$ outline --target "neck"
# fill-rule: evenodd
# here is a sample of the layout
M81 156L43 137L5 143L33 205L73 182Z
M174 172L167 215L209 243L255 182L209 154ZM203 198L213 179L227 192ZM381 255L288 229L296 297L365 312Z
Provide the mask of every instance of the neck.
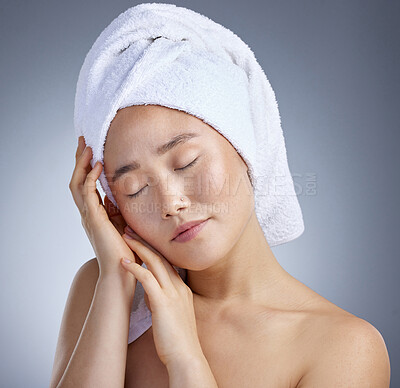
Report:
M278 263L267 242L254 211L248 223L239 239L229 252L214 265L204 270L198 271L188 270L186 280L194 295L204 301L223 305L238 302L267 304L269 299L277 299L277 291L288 274Z

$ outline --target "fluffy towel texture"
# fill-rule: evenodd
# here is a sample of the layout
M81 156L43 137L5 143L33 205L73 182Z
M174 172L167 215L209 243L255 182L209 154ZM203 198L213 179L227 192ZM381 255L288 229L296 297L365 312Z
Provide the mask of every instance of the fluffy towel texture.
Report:
M79 75L76 92L74 118L76 137L84 135L86 143L93 148L92 168L97 161L103 162L104 145L109 126L119 109L134 105L160 105L184 111L201 119L223 135L239 153L247 164L254 189L256 214L269 246L275 246L293 240L304 232L304 223L287 161L286 149L275 94L263 70L257 61L251 49L233 32L203 15L188 9L171 4L155 3L143 3L128 9L117 17L103 30L87 54ZM151 326L151 314L143 300L143 288L138 281L131 317L130 343ZM103 171L99 179L104 192L118 208ZM184 270L179 272L182 278L186 275ZM134 327L139 322L144 325Z

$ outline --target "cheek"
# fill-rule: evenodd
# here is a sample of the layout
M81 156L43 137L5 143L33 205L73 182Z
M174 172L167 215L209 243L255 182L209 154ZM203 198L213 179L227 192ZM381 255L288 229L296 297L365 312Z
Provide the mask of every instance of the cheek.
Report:
M156 225L160 224L156 222L147 214L143 214L139 213L135 214L130 213L124 216L126 222L134 231L136 233L146 241L155 247L156 242L159 241L163 242L164 238L157 229Z
M244 168L241 168L235 160L229 160L226 158L221 158L207 161L202 169L200 184L197 192L204 196L216 201L226 201L234 203L239 203L244 200L243 195L248 199L251 192L250 188L251 186L248 180L247 174L243 173Z
M135 214L130 211L127 212L125 207L125 210L121 210L121 214L122 214L127 225L133 229L135 233L139 234L141 236L143 235L143 231L144 231L142 219Z
M120 209L122 215L126 223L139 235L144 238L149 235L151 236L152 232L150 231L154 230L155 220L153 219L157 216L155 214L146 210L147 208L146 204L138 201L134 201L129 199L123 199L118 202Z
M205 170L203 179L202 192L207 193L202 201L213 204L213 211L217 217L231 225L230 232L234 235L238 234L242 225L246 223L254 208L254 194L247 173L246 168L241 165L239 160L235 159L229 160L227 157L218 159Z
M225 200L227 195L229 194L229 174L223 160L215 158L206 158L200 169L200 173L197 177L197 187L194 188L194 193L199 201L200 202L206 202L211 203Z

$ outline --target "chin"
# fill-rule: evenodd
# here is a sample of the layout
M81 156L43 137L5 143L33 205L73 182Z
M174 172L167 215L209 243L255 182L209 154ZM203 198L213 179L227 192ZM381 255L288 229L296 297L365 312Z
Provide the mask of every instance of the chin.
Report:
M218 254L215 249L205 249L203 254L201 251L200 253L198 249L193 254L187 253L183 256L178 258L175 254L173 261L169 261L172 265L189 270L194 271L201 271L211 267L217 265L223 255ZM215 252L212 256L208 252Z

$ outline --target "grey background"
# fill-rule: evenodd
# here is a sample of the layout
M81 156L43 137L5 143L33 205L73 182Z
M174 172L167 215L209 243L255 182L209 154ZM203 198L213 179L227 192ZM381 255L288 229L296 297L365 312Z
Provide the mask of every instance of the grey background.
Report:
M251 47L275 90L280 110L290 166L305 221L305 232L299 239L272 249L278 260L287 271L330 301L373 324L383 335L390 354L392 369L392 387L400 387L399 361L400 355L398 330L400 314L398 272L400 268L398 251L399 233L399 151L399 1L328 1L306 0L284 1L225 1L180 1L175 4L190 8L207 16L235 32ZM71 282L79 267L95 255L80 222L80 216L68 188L73 168L76 145L73 129L73 104L78 73L88 50L102 30L123 11L140 2L118 1L13 1L1 1L0 19L1 77L0 99L2 140L0 154L3 185L1 205L1 360L0 365L1 387L46 387L49 382L60 322Z

